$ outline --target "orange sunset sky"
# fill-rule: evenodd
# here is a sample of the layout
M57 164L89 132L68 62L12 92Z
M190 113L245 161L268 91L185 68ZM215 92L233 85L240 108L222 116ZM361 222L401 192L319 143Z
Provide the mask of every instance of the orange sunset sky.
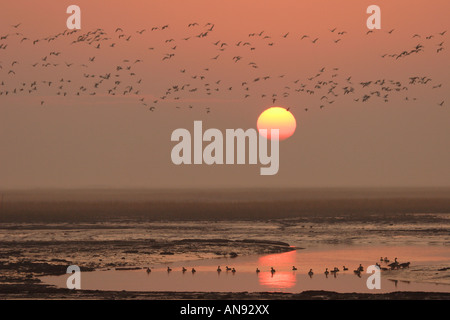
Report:
M353 0L343 1L266 0L216 1L197 0L141 1L84 1L17 0L3 3L0 20L0 49L0 78L0 189L33 188L131 187L168 188L217 187L313 187L450 186L450 165L449 22L450 2L446 0L418 1ZM193 129L193 120L203 120L203 128L254 128L261 112L274 105L290 108L297 121L297 129L292 137L280 143L280 170L276 176L259 176L259 165L175 166L170 159L172 131L179 128ZM80 5L82 12L82 29L74 34L48 39L66 30L66 7L72 4ZM381 7L381 29L367 35L366 8L373 3ZM89 45L88 40L73 43L79 36L101 28L101 40ZM421 51L402 57L390 56L415 49L420 44ZM425 79L426 83L410 83L411 76ZM383 91L382 87L395 88L397 82L401 91ZM355 90L345 95L345 88ZM208 30L206 37L197 36ZM371 97L362 103L365 94ZM364 82L372 82L363 89Z

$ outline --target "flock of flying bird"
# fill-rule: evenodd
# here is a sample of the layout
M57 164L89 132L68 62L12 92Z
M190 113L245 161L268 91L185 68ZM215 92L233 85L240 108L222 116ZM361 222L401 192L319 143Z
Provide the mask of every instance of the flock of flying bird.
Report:
M418 99L407 92L415 86L426 86L434 91L443 88L443 83L435 83L428 75L411 75L402 80L384 79L355 80L351 75L345 75L336 67L322 67L310 76L292 78L288 73L274 75L261 73L264 68L256 59L255 53L263 46L270 48L289 38L313 46L326 41L333 45L342 45L349 33L337 28L329 29L331 40L309 35L295 35L290 32L276 36L263 31L249 33L245 39L228 43L214 38L216 28L213 23L200 24L193 21L186 26L189 32L180 39L165 35L172 28L168 24L127 33L121 28L116 28L111 34L100 28L92 31L68 30L44 38L34 39L21 33L22 24L13 25L10 32L0 36L0 60L4 51L13 50L13 61L0 61L0 98L8 96L37 96L39 106L46 106L58 97L98 96L102 98L113 96L129 98L154 112L159 106L172 105L179 109L184 108L193 109L195 104L205 102L211 105L213 98L240 99L263 99L265 104L279 104L294 105L288 100L303 95L314 101L302 106L305 111L316 104L320 109L327 108L343 97L352 97L354 102L363 103L370 101L388 102L396 95L401 94L401 100L413 101ZM153 92L152 84L144 86L148 73L143 74L147 58L162 65L163 70L178 57L181 47L191 41L203 41L217 52L214 56L201 60L206 62L199 72L189 72L189 66L179 68L179 77L171 77L173 83L169 85L159 94ZM391 54L382 54L382 58L402 59L425 52L440 54L445 50L444 44L447 31L424 36L415 33L411 38L424 40L410 49ZM111 51L120 46L134 46L134 41L146 44L145 33L158 33L154 37L162 40L160 46L146 47L145 57L122 59L114 64ZM247 74L246 78L231 82L210 75L217 66L218 61L228 62L231 68L239 64ZM21 46L28 45L36 52L50 48L45 56L35 57L30 64L20 59ZM36 74L41 78L24 81L19 75ZM58 51L58 47L67 48L67 44L76 53L75 57L68 52ZM162 74L157 74L153 84L161 82ZM435 103L442 107L446 102L440 99ZM203 106L207 114L211 112L211 106ZM84 49L89 55L81 61L82 55ZM368 31L365 36L370 37L375 31ZM384 33L388 35L395 33L393 29ZM259 85L271 81L271 85ZM67 61L70 56L75 61ZM154 53L161 51L159 57Z

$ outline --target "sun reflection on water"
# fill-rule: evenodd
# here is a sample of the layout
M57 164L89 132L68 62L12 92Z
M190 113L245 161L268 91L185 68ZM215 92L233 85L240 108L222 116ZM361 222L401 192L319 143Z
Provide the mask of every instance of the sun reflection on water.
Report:
M296 275L294 271L287 272L285 271L278 271L277 272L275 268L275 272L261 272L258 278L261 285L268 287L279 289L284 289L294 287L296 283ZM258 259L258 263L262 270L267 270L274 266L281 267L290 267L294 266L296 259L296 250L288 252L279 254L275 254L263 256Z

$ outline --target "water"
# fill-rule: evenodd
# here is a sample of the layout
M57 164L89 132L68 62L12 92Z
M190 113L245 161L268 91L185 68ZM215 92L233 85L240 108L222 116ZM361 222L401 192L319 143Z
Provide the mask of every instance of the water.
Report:
M145 269L121 271L113 270L103 270L82 273L82 289L95 290L133 291L226 292L283 292L296 293L308 290L321 290L341 292L379 293L402 291L450 292L450 270L437 272L442 265L450 265L450 249L440 246L428 248L413 246L394 247L384 246L342 246L334 249L295 250L287 253L232 258L204 259L206 260L175 262L165 265L153 265L152 272L148 274ZM362 273L360 278L352 271L362 264L365 268L378 261L381 256L398 257L400 262L411 261L410 269L387 271L381 273L381 290L368 290L366 283L369 274ZM65 287L68 275L41 277L44 283L61 287ZM325 268L332 269L337 266L340 270L335 276L331 272L327 277L324 273ZM236 268L236 274L225 270L226 266ZM310 277L307 272L313 268L314 275ZM275 267L276 273L269 272L271 267ZM188 271L184 273L180 270L185 266ZM222 268L222 272L216 272L218 266ZM167 266L172 268L172 272L167 272ZM196 268L196 273L191 272L192 267ZM344 264L349 270L343 271ZM256 273L257 266L262 272ZM294 264L298 270L292 271ZM380 263L382 267L387 263Z
M27 265L37 277L52 269L46 266L55 264L63 268L73 264L98 270L90 273L83 273L82 288L95 290L170 291L272 291L295 292L312 289L346 292L366 292L365 273L359 279L352 271L361 264L366 267L380 261L380 257L398 258L400 262L411 261L410 269L382 272L382 292L393 290L449 291L450 271L438 271L450 267L450 215L417 213L405 214L336 214L331 206L327 215L293 213L291 218L259 218L236 220L200 220L154 220L132 214L119 216L97 216L93 214L87 219L79 219L75 208L72 216L48 215L48 221L24 221L12 219L0 224L0 262L6 265L13 263L41 263L43 267ZM66 275L40 278L46 283L65 288ZM298 250L279 254L270 254L283 250L269 243L275 241L285 242ZM337 267L342 270L344 265L349 268L348 272L340 271L335 279L331 274L327 279L323 273L325 269ZM236 274L222 272L219 276L215 271L218 265L236 267ZM30 274L8 268L9 278L26 277ZM182 265L189 269L195 267L198 272L194 275L180 272ZM115 271L116 267L140 267L140 271ZM297 205L290 204L278 209L296 213ZM153 271L149 276L141 268L152 267ZM306 275L310 268L316 273L311 279ZM231 252L238 252L238 257L234 259L229 258ZM166 266L170 266L175 270L167 275ZM267 273L272 266L277 270L275 274ZM255 272L256 266L263 270L258 276ZM247 212L247 206L242 206L241 212ZM294 264L299 271L291 272ZM73 217L69 222L61 219ZM354 201L348 201L353 207ZM231 204L229 210L234 212Z

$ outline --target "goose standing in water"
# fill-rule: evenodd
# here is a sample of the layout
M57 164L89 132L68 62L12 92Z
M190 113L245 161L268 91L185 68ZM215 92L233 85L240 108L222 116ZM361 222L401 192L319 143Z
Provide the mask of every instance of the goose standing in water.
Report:
M329 272L327 267L324 273L327 277L329 273Z
M409 268L410 262L405 262L407 263L402 263L397 266L400 268Z
M392 263L388 265L392 270L398 268L399 263L397 262L397 258L394 259L396 260Z
M192 268L192 273L194 274L196 272L195 268Z
M256 268L256 273L260 273L260 272L259 268Z
M222 271L220 267L221 266L218 266L217 271L219 273Z
M276 271L272 266L271 268L271 272L272 274L276 272Z
M236 271L235 268L232 268L232 272L233 274L237 272Z
M292 268L293 271L296 271L297 269L294 265Z
M310 271L308 273L309 276L312 277L314 273L313 272L311 268Z
M182 271L184 274L187 270L185 267L182 267Z
M348 271L348 267L347 269L344 265L343 267L343 271Z
M151 274L151 269L148 267L146 271L148 275L150 272Z
M169 267L167 267L167 271L168 273L172 271L173 270Z

